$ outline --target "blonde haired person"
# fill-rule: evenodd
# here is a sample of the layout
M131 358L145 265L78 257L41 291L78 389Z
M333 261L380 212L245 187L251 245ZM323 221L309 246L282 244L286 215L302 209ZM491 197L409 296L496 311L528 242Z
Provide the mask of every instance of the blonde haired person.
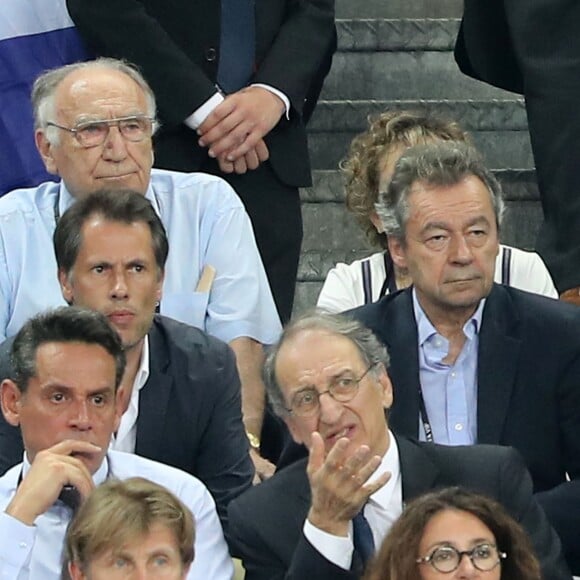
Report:
M66 561L63 577L75 580L109 580L135 578L150 580L160 578L171 580L184 580L194 558L194 543L195 533L193 516L187 507L175 496L163 487L138 476L124 481L108 480L94 490L81 507L68 528L65 547Z
M367 130L352 141L348 155L340 165L345 179L346 205L364 231L371 246L382 250L364 259L354 261L350 264L339 263L329 271L316 305L332 312L340 312L379 300L382 296L410 285L412 281L405 272L394 267L387 248L387 238L375 209L379 192L386 190L398 159L407 148L436 141L451 141L470 142L469 136L457 123L432 115L409 111L387 111L372 120ZM558 296L549 272L538 254L502 245L496 261L494 281L528 291L554 298Z

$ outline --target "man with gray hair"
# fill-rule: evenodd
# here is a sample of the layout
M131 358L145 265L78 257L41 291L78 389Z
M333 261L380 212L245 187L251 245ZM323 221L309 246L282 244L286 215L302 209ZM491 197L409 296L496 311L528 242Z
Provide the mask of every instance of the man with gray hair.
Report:
M354 311L354 316L370 327L387 346L393 359L389 370L396 396L389 422L398 434L449 445L494 444L513 446L521 452L533 478L534 491L562 540L566 557L575 571L580 569L580 444L580 309L493 282L494 263L498 250L498 235L503 209L500 187L472 147L455 142L412 147L399 159L387 191L381 195L376 208L389 239L389 251L396 266L407 270L414 286Z
M391 433L385 413L393 404L393 390L386 368L389 362L386 349L371 331L358 322L339 315L319 312L305 315L288 326L277 345L268 355L264 370L267 391L274 408L286 423L295 441L307 445L309 458L279 470L272 478L230 502L230 547L234 556L242 558L247 580L309 579L330 580L360 578L367 562L403 509L403 503L433 488L458 485L498 499L529 534L547 580L571 578L561 557L559 541L533 496L530 478L516 450L493 446L450 447L415 442Z
M55 275L56 267L51 241L52 233L59 218L74 201L102 188L131 189L143 194L152 204L166 228L170 246L162 297L159 308L160 313L204 330L228 343L235 352L242 385L244 423L251 441L259 441L264 409L264 388L259 375L264 345L275 341L280 331L279 319L247 214L232 188L223 179L198 173L187 174L153 169L152 136L157 126L154 94L139 72L124 62L112 59L99 59L51 70L37 78L32 95L35 119L35 142L48 171L62 179L60 183L46 182L34 189L16 190L0 199L0 339L14 335L29 317L46 308L64 303ZM253 458L261 472L270 470L253 450Z

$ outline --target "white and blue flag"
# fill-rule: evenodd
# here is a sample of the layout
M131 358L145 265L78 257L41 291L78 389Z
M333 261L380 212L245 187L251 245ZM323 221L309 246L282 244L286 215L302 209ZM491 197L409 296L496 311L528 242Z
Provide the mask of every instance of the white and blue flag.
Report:
M32 111L30 101L30 93L33 82L42 71L73 62L87 60L91 56L85 47L67 12L65 0L0 0L0 195L19 187L32 186L55 177L47 174L34 144Z

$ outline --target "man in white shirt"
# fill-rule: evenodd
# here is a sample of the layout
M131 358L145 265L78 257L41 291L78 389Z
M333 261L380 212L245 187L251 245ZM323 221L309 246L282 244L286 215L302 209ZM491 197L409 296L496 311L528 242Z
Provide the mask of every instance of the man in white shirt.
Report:
M378 547L395 519L401 514L405 501L436 487L459 485L496 498L529 533L545 577L553 580L570 577L561 555L559 540L532 496L531 480L518 454L510 449L489 446L447 447L395 438L389 430L385 414L393 402L392 386L386 370L389 362L386 349L371 332L360 323L333 314L315 313L306 315L286 327L280 341L267 357L264 373L268 395L276 412L284 419L295 441L309 447L309 458L282 469L273 478L236 499L229 506L232 553L242 559L248 580L285 578L352 579L361 577L369 543Z
M102 314L72 307L60 309L36 316L26 323L16 337L13 346L14 380L7 379L2 382L0 397L3 413L8 423L20 426L25 447L24 462L9 470L0 480L0 577L4 579L37 579L48 580L60 578L62 549L67 525L75 508L98 484L111 477L119 479L140 476L164 486L177 495L193 512L197 528L195 547L196 559L187 578L232 578L233 569L211 495L198 480L178 470L132 455L107 450L112 434L119 427L122 389L118 389L125 366L125 356L121 342Z

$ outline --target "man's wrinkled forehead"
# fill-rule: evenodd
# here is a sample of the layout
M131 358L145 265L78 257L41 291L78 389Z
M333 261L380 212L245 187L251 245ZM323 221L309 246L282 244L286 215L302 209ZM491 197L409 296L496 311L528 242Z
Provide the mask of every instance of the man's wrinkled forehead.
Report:
M118 115L127 116L135 114L147 114L147 100L143 89L131 78L123 72L102 67L90 67L73 71L62 80L55 92L55 103L56 113L68 115L89 120Z

